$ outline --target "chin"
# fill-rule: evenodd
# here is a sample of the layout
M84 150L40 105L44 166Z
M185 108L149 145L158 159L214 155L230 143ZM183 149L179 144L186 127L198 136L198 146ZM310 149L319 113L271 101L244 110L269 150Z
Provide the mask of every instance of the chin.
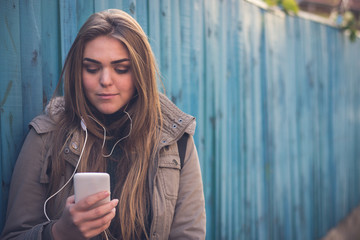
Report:
M100 112L106 115L110 115L115 113L118 111L102 111Z
M112 114L118 111L120 109L98 109L99 112L103 114L108 115Z
M97 109L100 113L108 115L113 114L119 111L124 105L125 104L101 104L97 105Z

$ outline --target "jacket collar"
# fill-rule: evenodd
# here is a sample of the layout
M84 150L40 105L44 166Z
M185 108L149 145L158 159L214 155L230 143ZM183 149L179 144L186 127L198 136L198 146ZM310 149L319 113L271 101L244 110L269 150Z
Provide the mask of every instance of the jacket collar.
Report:
M192 116L183 112L163 94L159 92L159 97L163 122L160 137L159 150L165 146L170 145L179 140L184 133L191 135L194 135L196 124L195 118ZM52 99L45 110L45 114L37 117L32 120L29 125L33 127L38 134L41 134L53 131L56 125L56 115L64 110L65 101L63 97L57 97ZM71 164L75 166L84 143L84 133L79 129L72 136L68 146L65 149L65 159ZM55 116L55 119L50 118L50 115Z
M163 94L159 94L160 100L161 110L163 121L163 125L161 131L159 149L167 145L170 145L180 139L183 134L186 133L193 136L195 131L196 123L195 118L192 116L183 112Z

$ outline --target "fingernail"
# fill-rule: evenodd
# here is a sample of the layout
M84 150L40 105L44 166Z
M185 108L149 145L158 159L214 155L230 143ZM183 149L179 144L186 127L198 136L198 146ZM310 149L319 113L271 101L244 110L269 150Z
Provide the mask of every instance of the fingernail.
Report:
M119 202L119 200L117 199L113 199L112 201L115 207Z

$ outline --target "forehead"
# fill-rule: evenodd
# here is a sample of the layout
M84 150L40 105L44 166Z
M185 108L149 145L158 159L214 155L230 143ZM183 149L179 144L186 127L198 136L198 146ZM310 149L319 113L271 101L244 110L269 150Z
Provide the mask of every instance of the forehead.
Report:
M117 39L107 36L99 36L85 44L84 53L84 58L92 58L96 60L107 60L112 61L121 59L125 58L129 58L129 54L127 49L123 43Z

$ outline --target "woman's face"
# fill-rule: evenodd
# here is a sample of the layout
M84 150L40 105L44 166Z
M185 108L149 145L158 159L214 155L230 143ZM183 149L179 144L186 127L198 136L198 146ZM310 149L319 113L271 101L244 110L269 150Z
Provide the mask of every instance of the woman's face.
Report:
M129 55L128 51L120 41L114 38L106 36L100 36L88 42L85 46L83 60L82 79L86 97L97 110L104 114L111 114L116 112L128 103L134 94L135 90Z

